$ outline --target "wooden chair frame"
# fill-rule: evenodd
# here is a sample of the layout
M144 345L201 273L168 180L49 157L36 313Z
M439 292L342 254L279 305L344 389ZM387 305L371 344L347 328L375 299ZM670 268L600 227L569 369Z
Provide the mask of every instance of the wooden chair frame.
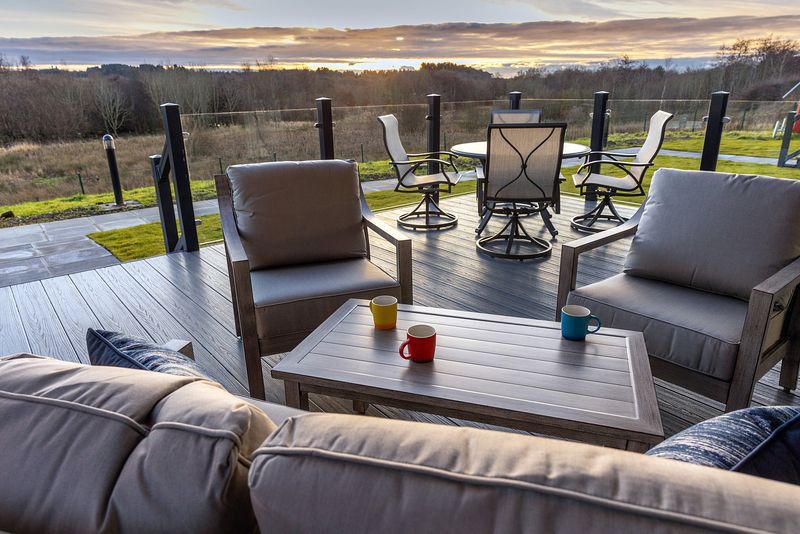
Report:
M240 238L235 220L230 182L226 174L215 176L224 242L228 266L236 333L242 339L250 396L265 400L264 383L260 356L278 353L290 350L305 337L306 333L272 343L267 340L259 340L250 274L250 264ZM377 218L368 207L363 191L359 185L362 211L362 222L367 248L367 259L370 259L369 232L370 230L394 245L396 253L396 271L401 290L400 302L412 305L413 297L412 272L412 244L410 239Z
M800 284L800 257L752 289L738 353L731 381L724 381L652 356L649 358L653 375L725 404L726 412L748 407L757 381L782 360L779 384L786 392L796 388L800 363L800 301L797 295ZM566 303L569 293L576 288L577 267L580 254L634 235L638 227L642 207L629 220L617 227L562 245L556 312L556 320L560 322L560 310Z

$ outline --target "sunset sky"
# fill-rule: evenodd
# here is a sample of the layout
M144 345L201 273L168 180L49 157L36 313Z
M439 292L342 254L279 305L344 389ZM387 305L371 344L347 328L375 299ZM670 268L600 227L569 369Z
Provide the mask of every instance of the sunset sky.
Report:
M235 68L245 62L265 61L271 58L280 66L329 66L335 68L374 68L418 66L420 62L449 60L506 73L532 66L589 65L624 54L657 63L670 58L675 66L701 66L711 60L721 44L731 44L737 37L795 37L800 4L783 0L706 0L700 3L675 0L459 0L390 2L351 0L303 0L292 2L265 0L0 0L0 52L13 62L24 53L38 66L80 66L104 63L171 63L219 68Z

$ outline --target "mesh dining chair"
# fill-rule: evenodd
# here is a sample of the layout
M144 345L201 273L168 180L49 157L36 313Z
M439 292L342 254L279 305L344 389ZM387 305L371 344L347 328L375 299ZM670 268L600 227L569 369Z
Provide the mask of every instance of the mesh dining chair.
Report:
M548 208L553 207L557 210L560 204L559 181L566 123L545 123L541 124L519 124L489 125L488 132L484 188L484 207L487 212L506 215L510 218L498 233L477 240L476 245L478 251L500 258L528 259L549 256L552 248L551 242L530 235L523 225L521 217L538 214L542 217L545 226L554 238L558 233L550 218Z
M541 122L543 113L541 109L510 110L506 109L496 109L490 111L490 124L535 124ZM476 187L476 196L478 208L478 212L481 218L475 232L480 234L487 225L493 214L491 211L484 209L482 180L480 177Z
M398 182L394 191L406 193L422 193L423 197L413 210L398 217L396 222L402 227L413 230L443 229L455 226L458 220L455 215L445 212L439 205L436 199L441 192L450 192L465 173L458 171L452 159L459 157L449 151L440 151L410 154L405 151L400 138L398 120L393 114L377 117L383 128L384 142L397 176ZM432 174L415 174L421 168L427 169L427 163L438 163L442 172ZM447 160L440 159L441 156L447 156Z
M594 151L587 155L586 160L573 176L573 180L581 195L587 195L587 186L593 186L601 200L595 207L585 214L574 217L571 222L572 229L592 233L607 229L607 224L602 227L594 225L599 221L604 221L621 224L628 220L619 214L613 203L612 197L629 197L644 196L645 192L642 185L647 171L652 165L662 146L668 122L673 118L673 114L660 110L651 117L647 138L636 154L617 153L604 151ZM590 171L594 165L610 165L623 171L625 175L621 178ZM589 161L591 155L599 155L601 159ZM633 158L632 161L621 161L620 158Z

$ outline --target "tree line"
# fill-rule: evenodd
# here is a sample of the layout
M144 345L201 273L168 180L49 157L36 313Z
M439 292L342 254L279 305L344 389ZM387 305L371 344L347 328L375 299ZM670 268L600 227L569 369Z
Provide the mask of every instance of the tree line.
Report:
M109 64L79 72L58 69L36 70L26 55L13 62L0 53L0 142L74 139L106 133L152 133L160 130L159 103L177 102L184 113L223 113L263 109L291 109L311 107L316 96L331 96L335 106L423 103L426 93L440 93L444 101L488 100L505 97L508 91L519 90L528 98L589 98L595 90L608 90L615 99L705 99L713 90L729 90L733 99L776 100L800 78L800 42L767 37L760 39L740 40L719 50L715 63L707 68L675 69L669 59L655 67L623 56L593 68L571 67L553 71L542 68L526 70L511 78L502 78L476 68L450 63L425 63L418 69L339 71L324 68L287 70L274 68L271 62L244 65L237 71L221 72L177 66Z

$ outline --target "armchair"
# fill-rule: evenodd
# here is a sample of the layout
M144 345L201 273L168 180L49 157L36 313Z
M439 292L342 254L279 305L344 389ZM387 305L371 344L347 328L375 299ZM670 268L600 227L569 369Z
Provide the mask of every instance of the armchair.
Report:
M643 331L654 375L723 403L727 412L748 406L757 380L781 361L780 384L787 391L796 387L800 357L800 299L797 290L800 285L800 182L758 176L662 169L655 174L648 198L634 217L619 226L562 246L557 310L567 303L587 306L602 319L604 326ZM633 239L623 273L585 287L575 288L579 255L631 235Z
M328 160L320 161L263 163L229 166L227 174L215 176L229 271L236 330L241 337L251 397L265 399L260 356L290 351L344 302L351 298L371 298L383 294L393 295L402 303L412 304L411 240L375 217L367 205L359 183L357 166L354 162ZM396 279L390 276L370 261L369 230L393 244L396 251Z
M441 229L450 228L456 225L458 220L455 215L445 212L438 204L437 200L439 192L449 192L458 183L465 173L458 171L453 160L457 155L447 151L441 151L410 154L406 152L401 142L397 118L392 114L377 117L383 129L385 145L398 179L395 191L407 193L423 193L423 198L411 212L398 216L397 221L400 226L412 230ZM438 163L441 169L440 173L419 175L415 174L419 168L430 163ZM418 222L418 218L425 221ZM447 157L446 161L441 156Z
M619 214L613 202L612 197L627 197L644 196L643 181L648 169L653 166L654 160L662 146L668 122L673 118L672 114L659 110L651 118L647 138L636 154L617 153L605 151L594 151L586 156L587 160L581 165L573 176L573 181L582 196L587 194L587 187L599 188L598 195L602 197L599 203L587 213L574 217L571 222L572 228L589 233L597 232L604 229L593 225L599 221L608 221L620 224L625 222L625 218ZM601 169L603 165L621 170L626 174L621 178L591 171L595 166ZM592 156L600 156L599 160L589 161ZM633 161L620 161L625 158L633 158ZM604 213L607 208L610 213Z

